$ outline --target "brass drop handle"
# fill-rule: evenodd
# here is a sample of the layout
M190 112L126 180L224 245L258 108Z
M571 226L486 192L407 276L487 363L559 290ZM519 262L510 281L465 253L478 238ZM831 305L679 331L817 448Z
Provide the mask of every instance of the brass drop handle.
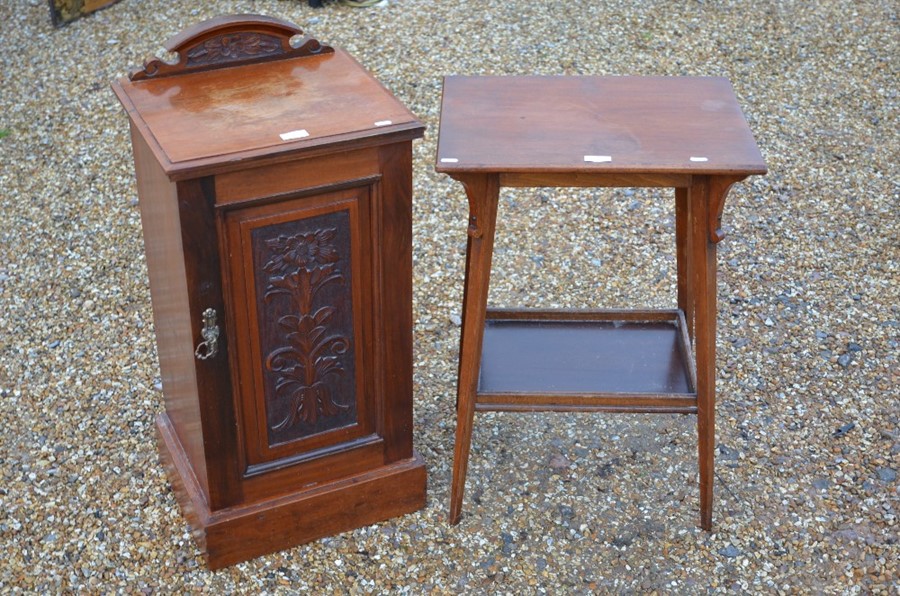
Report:
M203 313L203 327L200 332L203 340L195 349L195 355L198 360L205 360L213 357L217 354L218 348L218 339L220 331L216 323L217 318L217 314L215 310L211 308L207 308Z

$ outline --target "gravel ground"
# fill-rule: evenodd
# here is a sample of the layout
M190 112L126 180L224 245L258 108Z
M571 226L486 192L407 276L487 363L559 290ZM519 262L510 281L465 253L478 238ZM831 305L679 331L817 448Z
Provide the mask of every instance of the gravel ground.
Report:
M898 528L900 299L897 86L900 57L897 4L881 0L835 1L554 2L515 0L396 1L365 11L332 4L315 11L299 0L188 2L127 0L60 30L52 30L45 0L0 2L0 137L0 552L0 591L377 592L439 593L730 592L899 593ZM158 462L151 421L163 406L126 117L109 89L109 82L154 53L165 38L206 17L232 12L256 12L291 19L320 40L348 49L430 127L415 149L415 442L429 469L429 506L420 512L211 573L205 569ZM484 414L476 418L464 519L456 528L446 524L453 437L455 380L466 214L461 186L432 171L442 74L613 74L718 75L730 77L771 171L733 188L725 212L730 235L720 246L718 362L717 496L713 534L698 530L694 418L677 416ZM494 304L565 306L675 305L673 200L660 192L620 190L504 190L491 298Z

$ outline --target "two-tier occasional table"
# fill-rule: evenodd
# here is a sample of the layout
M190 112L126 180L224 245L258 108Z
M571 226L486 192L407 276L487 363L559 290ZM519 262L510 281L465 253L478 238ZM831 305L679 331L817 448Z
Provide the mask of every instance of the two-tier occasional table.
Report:
M719 225L728 188L750 175L766 173L766 167L727 79L708 77L453 77L445 78L436 169L463 183L470 206L457 403L457 421L450 513L451 524L459 522L475 411L595 411L697 414L701 525L707 531L712 525L715 395L716 245L725 237ZM677 276L677 310L572 310L486 309L500 187L670 187L675 189Z

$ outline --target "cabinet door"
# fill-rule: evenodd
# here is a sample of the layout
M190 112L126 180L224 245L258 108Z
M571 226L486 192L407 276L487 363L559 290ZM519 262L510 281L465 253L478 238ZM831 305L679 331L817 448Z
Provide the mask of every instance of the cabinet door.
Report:
M310 195L266 200L227 211L224 218L235 347L240 442L243 447L245 476L334 456L361 448L371 456L373 444L381 441L375 432L376 399L372 341L373 316L379 307L372 283L372 203L377 194L377 182ZM352 474L353 464L344 463L341 470ZM322 464L314 466L321 475Z

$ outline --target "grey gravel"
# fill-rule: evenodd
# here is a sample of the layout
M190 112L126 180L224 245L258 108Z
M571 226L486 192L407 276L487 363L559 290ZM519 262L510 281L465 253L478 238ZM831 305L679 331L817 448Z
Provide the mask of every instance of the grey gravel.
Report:
M812 481L812 485L817 489L821 490L825 490L829 488L832 484L830 480L826 478L817 478Z
M897 593L900 387L900 190L898 186L898 4L881 0L840 1L582 2L394 0L366 11L333 4L314 11L302 0L125 1L60 30L51 29L46 1L0 2L0 420L0 592L421 593ZM348 49L430 127L414 150L415 442L429 470L429 503L422 511L210 573L205 570L157 459L152 418L163 406L126 118L108 83L155 53L168 36L217 13L259 12L293 20L319 39ZM693 417L480 414L476 420L464 518L456 528L446 524L453 441L456 364L467 214L461 186L433 171L442 74L724 75L731 80L771 171L732 188L723 220L730 234L720 246L717 443L735 450L739 459L718 461L714 533L699 531L695 425ZM490 301L497 305L674 307L674 220L671 193L651 190L504 190ZM852 421L859 424L839 438L833 432Z
M735 558L741 555L741 551L734 546L730 544L723 549L719 550L719 554L727 558Z
M879 479L885 482L894 482L897 478L897 471L891 468L881 467L876 470L876 473Z

